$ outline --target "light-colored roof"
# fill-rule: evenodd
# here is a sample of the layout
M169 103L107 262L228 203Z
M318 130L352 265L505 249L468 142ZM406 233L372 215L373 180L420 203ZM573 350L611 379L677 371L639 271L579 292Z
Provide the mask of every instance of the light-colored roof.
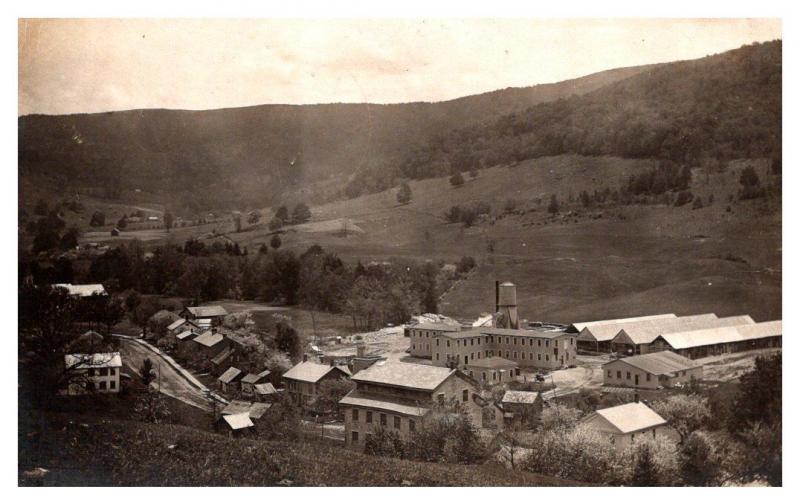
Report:
M507 390L504 395L501 401L502 403L521 404L534 404L539 397L539 392L527 391L521 391Z
M277 392L273 385L270 383L263 383L261 384L256 384L254 387L257 394L264 395L273 394Z
M473 367L494 369L517 368L518 364L517 362L497 356L492 357L477 359L469 363L468 366Z
M664 375L692 368L701 367L702 365L692 360L670 351L663 351L633 356L615 360L603 365L604 368L610 364L621 361L653 375Z
M609 408L597 410L596 414L602 417L623 434L634 432L663 425L667 423L661 416L644 404L639 402L633 402Z
M748 315L721 318L697 318L690 320L684 320L681 318L652 321L652 324L647 324L639 325L621 330L617 336L612 340L614 343L621 342L638 345L651 343L658 335L667 332L674 332L675 330L686 331L718 327L736 326L755 323L749 315Z
M251 419L258 419L262 417L270 408L271 404L259 402L254 402L249 409L249 415Z
M183 340L188 338L196 334L191 330L187 330L175 336L179 340Z
M99 295L103 295L108 294L102 284L78 284L76 285L68 283L62 283L60 284L54 284L54 287L58 287L66 289L70 295L82 297L89 297L96 294Z
M227 424L234 430L238 430L246 428L253 427L254 425L252 421L248 412L244 412L236 414L226 415L222 417Z
M578 340L583 341L597 341L599 342L610 341L616 337L619 332L623 330L630 331L638 330L640 328L646 328L650 330L655 330L657 334L661 332L662 328L687 326L696 320L708 320L717 318L715 314L711 313L674 318L642 320L635 322L626 322L585 327L578 336Z
M234 367L230 367L217 379L223 383L228 384L230 383L242 374L242 371Z
M674 350L734 342L782 335L782 321L771 321L761 323L706 329L702 330L688 331L661 334L660 338L667 342Z
M476 328L476 330L483 334L492 335L524 337L549 338L550 339L565 336L574 337L574 334L569 334L562 331L552 331L529 329L490 328Z
M170 324L167 328L168 330L172 331L176 329L182 325L187 321L181 317Z
M582 322L576 322L570 325L571 328L578 332L582 331L585 327L590 326L594 327L594 326L635 322L649 320L673 318L678 318L674 313L670 313L666 314L660 314L625 318Z
M222 410L221 415L228 415L237 414L245 412L249 412L251 407L252 403L248 401L238 400L233 400Z
M258 374L248 373L241 381L244 383L255 383L261 379L266 377L270 374L270 370L265 370Z
M227 310L223 307L218 305L214 305L210 306L190 307L185 308L197 318L213 317L218 316L224 316L228 314Z
M214 333L209 330L197 337L193 340L197 343L207 347L212 347L218 343L224 340L223 334L218 333Z
M420 323L409 326L410 329L433 330L447 332L460 331L461 327L457 325L442 323Z
M352 378L355 382L366 382L411 389L432 391L437 388L456 371L444 367L398 362L378 362L367 368L356 373Z
M119 352L112 352L110 353L80 354L69 354L64 356L66 368L71 369L104 368L116 368L122 366L122 360Z
M344 372L349 375L349 373L340 368L308 361L297 364L282 375L283 378L312 383L316 383L334 369Z
M424 416L429 410L410 401L402 400L398 398L389 398L381 396L374 396L355 390L348 393L344 398L339 401L339 405L351 406L390 412L413 416Z

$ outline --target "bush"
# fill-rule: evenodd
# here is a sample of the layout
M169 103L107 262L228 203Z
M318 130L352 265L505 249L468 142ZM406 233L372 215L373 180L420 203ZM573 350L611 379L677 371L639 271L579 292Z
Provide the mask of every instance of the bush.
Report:
M474 258L470 256L464 256L458 261L456 268L457 273L466 273L470 271L475 268L476 262Z
M676 207L680 207L692 201L693 201L694 197L691 191L686 190L684 191L680 191L677 195L674 205Z
M408 183L405 182L401 184L396 196L398 203L402 204L406 204L411 201L412 195L411 189Z
M460 172L456 172L451 176L449 180L451 185L455 187L458 187L464 184L464 179L461 173Z
M692 207L693 210L700 209L704 208L703 207L702 198L701 200L700 196L696 196L694 199Z
M455 223L461 221L461 208L457 205L451 207L445 214L445 219L450 223Z

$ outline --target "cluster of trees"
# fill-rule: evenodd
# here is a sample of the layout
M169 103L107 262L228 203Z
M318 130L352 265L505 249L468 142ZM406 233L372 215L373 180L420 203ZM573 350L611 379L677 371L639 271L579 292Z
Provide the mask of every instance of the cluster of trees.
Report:
M44 252L63 251L77 248L80 231L75 227L67 228L66 223L60 213L58 208L49 209L45 202L41 201L35 207L34 213L39 218L26 220L25 229L26 233L33 236L32 252L36 254Z
M310 209L305 203L299 202L301 203L296 204L290 216L288 207L284 205L279 206L275 211L275 215L268 225L270 230L274 231L281 228L285 225L292 224L301 224L307 222L312 216Z
M456 205L451 207L448 211L446 211L444 216L447 222L452 223L463 223L465 227L471 227L480 217L491 214L491 204L481 201L465 207Z

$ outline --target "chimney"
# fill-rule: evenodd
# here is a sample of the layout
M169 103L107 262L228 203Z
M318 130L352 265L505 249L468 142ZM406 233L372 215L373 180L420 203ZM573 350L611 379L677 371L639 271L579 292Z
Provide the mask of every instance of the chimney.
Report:
M302 362L307 362L308 360L308 355L307 353L303 353Z
M365 357L365 344L363 343L358 343L356 347L357 353L357 357L361 358Z

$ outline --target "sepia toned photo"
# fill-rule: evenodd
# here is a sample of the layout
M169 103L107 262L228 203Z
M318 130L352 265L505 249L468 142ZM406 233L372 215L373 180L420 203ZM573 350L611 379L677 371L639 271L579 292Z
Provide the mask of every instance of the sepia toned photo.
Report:
M67 19L17 18L17 486L22 487L705 487L783 487L782 316L782 140L783 38L781 18L411 18Z

